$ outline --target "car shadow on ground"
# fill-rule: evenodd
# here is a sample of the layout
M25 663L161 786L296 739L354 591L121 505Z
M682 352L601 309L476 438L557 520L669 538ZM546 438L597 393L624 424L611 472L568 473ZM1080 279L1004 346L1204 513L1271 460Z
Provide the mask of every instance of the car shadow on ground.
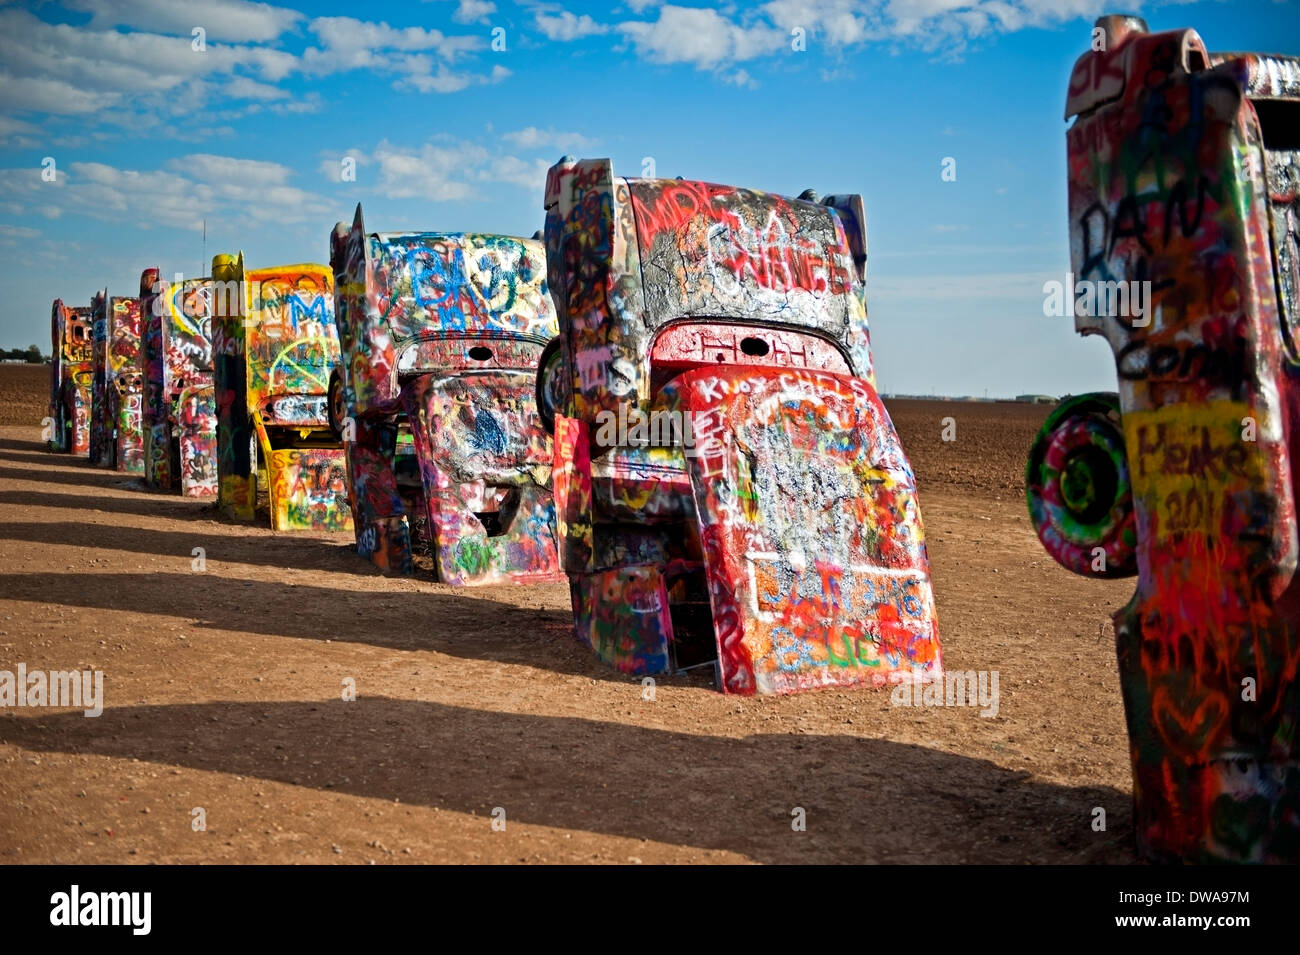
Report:
M0 522L0 538L42 544L64 544L159 557L183 557L188 565L194 547L203 547L209 561L218 561L225 554L230 562L270 566L286 569L318 569L373 576L382 576L371 562L357 557L351 533L329 540L303 533L273 533L264 528L242 525L254 533L244 535L213 532L199 524L188 530L164 530L95 523L47 521L43 522ZM0 503L6 503L9 492L0 492Z
M0 574L0 591L7 599L168 617L188 621L185 630L227 631L307 640L355 643L403 651L433 651L460 658L515 664L598 679L626 682L635 679L603 665L574 638L571 610L524 607L480 595L468 596L448 588L440 592L373 590L233 578L212 573L206 572ZM687 677L672 678L681 685L712 685L712 672L706 669ZM206 559L217 562L219 553L211 552ZM183 559L188 570L191 559L187 550Z
M960 862L1015 863L1027 861L1133 863L1129 795L1104 786L1061 786L981 760L910 744L845 735L769 734L733 737L687 733L579 718L520 714L364 695L354 702L221 702L108 708L95 720L76 712L0 719L0 737L29 751L87 754L230 774L483 816L500 806L510 821L734 852L768 863ZM1093 808L1107 809L1107 832L1092 831ZM806 832L792 828L795 807L805 810Z
M77 485L110 489L120 482L139 479L133 476L100 468L92 468L86 461L83 468L63 466L51 467L45 470L29 467L23 468L0 466L0 480L9 481L27 481L40 484ZM0 459L14 458L0 453ZM31 458L20 459L26 464Z
M208 521L227 523L209 502L185 499L165 491L143 490L138 496L77 494L71 493L52 493L48 490L12 490L0 491L0 504L10 504L27 507L55 507L78 511L89 511L190 521ZM113 481L101 487L110 489L116 486ZM0 477L4 476L6 469L0 468Z

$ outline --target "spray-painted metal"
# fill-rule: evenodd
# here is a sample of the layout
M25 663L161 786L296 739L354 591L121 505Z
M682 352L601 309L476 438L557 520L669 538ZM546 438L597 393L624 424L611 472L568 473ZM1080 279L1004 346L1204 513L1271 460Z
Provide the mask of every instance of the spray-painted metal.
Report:
M359 205L351 227L339 222L332 236L331 253L342 361L331 382L331 419L347 440L348 467L358 551L387 573L412 573L412 538L430 547L439 579L450 584L560 580L550 479L552 458L550 440L539 420L534 397L537 361L557 329L546 282L541 242L504 236L462 233L366 233Z
M1070 570L1094 576L1138 575L1135 597L1114 616L1120 676L1131 745L1138 844L1149 858L1165 861L1300 862L1300 772L1296 733L1300 720L1300 588L1295 575L1297 552L1295 430L1300 421L1300 301L1297 297L1297 183L1300 179L1300 59L1249 55L1211 56L1194 30L1150 34L1139 18L1115 16L1098 21L1100 41L1075 64L1066 105L1072 274L1067 299L1078 333L1104 335L1116 355L1119 394L1079 396L1054 411L1032 451L1027 477L1031 514L1047 550Z
M53 422L49 444L50 450L85 456L89 453L90 438L89 419L94 374L93 337L89 308L84 307L70 307L57 298L52 305L51 323L52 345L50 415Z
M138 298L110 297L107 306L108 325L104 411L105 417L104 427L108 437L106 466L123 473L142 475L144 471L144 448L142 422L143 369L140 302Z
M131 474L143 474L143 440L141 418L142 373L140 300L136 298L110 297L105 290L96 294L90 306L93 346L89 454L92 464Z
M564 160L550 170L545 191L548 273L562 334L543 360L539 396L545 414L555 413L555 492L564 566L569 575L577 636L607 662L629 673L658 673L716 659L722 689L727 693L786 692L827 685L856 686L932 680L941 675L941 658L928 564L912 471L874 386L865 302L866 242L862 198L842 195L809 202L699 181L615 178L609 160Z
M309 263L247 270L242 254L213 258L214 302L213 340L215 383L219 413L218 438L219 501L226 514L241 519L253 519L260 496L265 495L272 525L275 530L346 530L352 528L346 476L346 456L341 441L330 431L326 406L329 377L340 356L334 319L332 274L327 266Z
M217 416L212 365L211 324L212 278L184 279L172 284L161 280L157 269L148 269L141 276L141 308L145 323L144 342L145 370L143 417L146 483L153 488L178 489L184 496L202 498L217 496Z
M108 334L109 324L107 291L96 292L89 307L92 332L92 377L89 434L89 458L92 464L98 467L106 467L109 462L112 431L107 412L109 381L108 348Z

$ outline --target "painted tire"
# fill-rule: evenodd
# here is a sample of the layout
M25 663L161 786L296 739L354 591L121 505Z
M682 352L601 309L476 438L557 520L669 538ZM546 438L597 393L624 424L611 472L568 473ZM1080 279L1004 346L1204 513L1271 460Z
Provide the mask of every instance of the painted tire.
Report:
M1086 394L1062 402L1046 420L1031 449L1026 476L1027 499L1032 522L1043 546L1062 567L1088 577L1116 578L1136 575L1136 523L1124 440L1119 421L1118 396L1111 394Z
M343 382L340 374L337 368L332 371L329 379L327 401L327 415L329 426L335 437L341 440L344 432L344 421L347 415L347 408Z
M565 398L564 394L562 338L555 337L546 345L539 358L536 376L536 397L537 409L543 425L548 433L553 434L556 415L564 411Z

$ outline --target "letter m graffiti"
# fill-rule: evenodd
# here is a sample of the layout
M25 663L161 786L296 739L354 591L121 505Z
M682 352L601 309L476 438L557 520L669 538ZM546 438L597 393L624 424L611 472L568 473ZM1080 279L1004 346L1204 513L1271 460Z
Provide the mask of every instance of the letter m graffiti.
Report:
M325 308L326 301L325 296L321 295L312 296L309 304L303 302L299 294L293 293L288 297L287 304L292 326L296 329L304 319L314 318L319 322L323 324L327 322L327 316Z

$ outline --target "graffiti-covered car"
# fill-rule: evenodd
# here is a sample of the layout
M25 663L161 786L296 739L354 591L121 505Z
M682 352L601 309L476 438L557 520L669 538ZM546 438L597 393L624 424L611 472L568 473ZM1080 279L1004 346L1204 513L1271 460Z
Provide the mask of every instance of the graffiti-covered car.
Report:
M1031 452L1026 481L1031 515L1045 548L1066 568L1086 576L1137 576L1134 598L1114 616L1117 655L1131 749L1138 844L1147 857L1163 861L1300 862L1300 780L1296 728L1300 723L1300 603L1298 597L1295 435L1300 409L1300 300L1297 296L1297 240L1300 235L1300 59L1250 54L1211 54L1193 29L1151 33L1138 17L1112 16L1097 21L1099 42L1075 63L1066 104L1072 302L1077 332L1105 337L1115 355L1119 392L1069 398L1050 415Z
M695 181L615 177L609 160L564 160L550 170L545 191L548 276L562 334L543 359L538 400L555 427L554 487L564 567L569 577L577 636L607 662L631 674L656 673L713 662L727 693L788 692L821 686L928 682L942 675L936 616L913 474L874 383L865 301L866 237L862 199L855 195L802 199Z
M96 292L89 307L92 336L92 378L89 420L89 458L92 464L99 467L108 466L111 427L107 413L107 403L109 384L108 345L109 322L106 290Z
M144 395L143 418L146 485L162 489L179 489L183 496L201 498L217 496L217 423L211 341L212 278L208 277L162 282L156 269L145 270L141 279L141 309L144 326Z
M51 365L50 422L49 450L85 456L89 453L90 440L89 421L94 371L92 326L88 308L68 306L60 298L53 301L51 316L52 360Z
M331 384L332 421L346 442L357 551L388 573L413 572L412 543L424 539L439 579L452 584L560 580L550 485L551 445L538 417L534 396L537 359L556 331L554 311L545 283L545 256L540 242L506 236L465 233L367 233L359 205L351 227L339 222L332 235L331 254L342 359Z
M114 296L108 300L108 353L109 367L108 416L113 428L113 439L109 449L109 467L127 474L144 474L144 434L142 428L143 365L140 353L140 299Z
M106 288L94 296L90 308L93 350L89 456L94 465L132 474L143 474L143 442L141 412L142 372L140 299L110 296Z
M261 495L266 497L272 527L277 530L351 530L344 451L340 440L328 426L327 395L330 372L338 364L339 348L333 308L333 278L328 266L306 263L247 270L242 254L213 258L214 302L213 348L218 414L219 503L230 516L252 520Z

